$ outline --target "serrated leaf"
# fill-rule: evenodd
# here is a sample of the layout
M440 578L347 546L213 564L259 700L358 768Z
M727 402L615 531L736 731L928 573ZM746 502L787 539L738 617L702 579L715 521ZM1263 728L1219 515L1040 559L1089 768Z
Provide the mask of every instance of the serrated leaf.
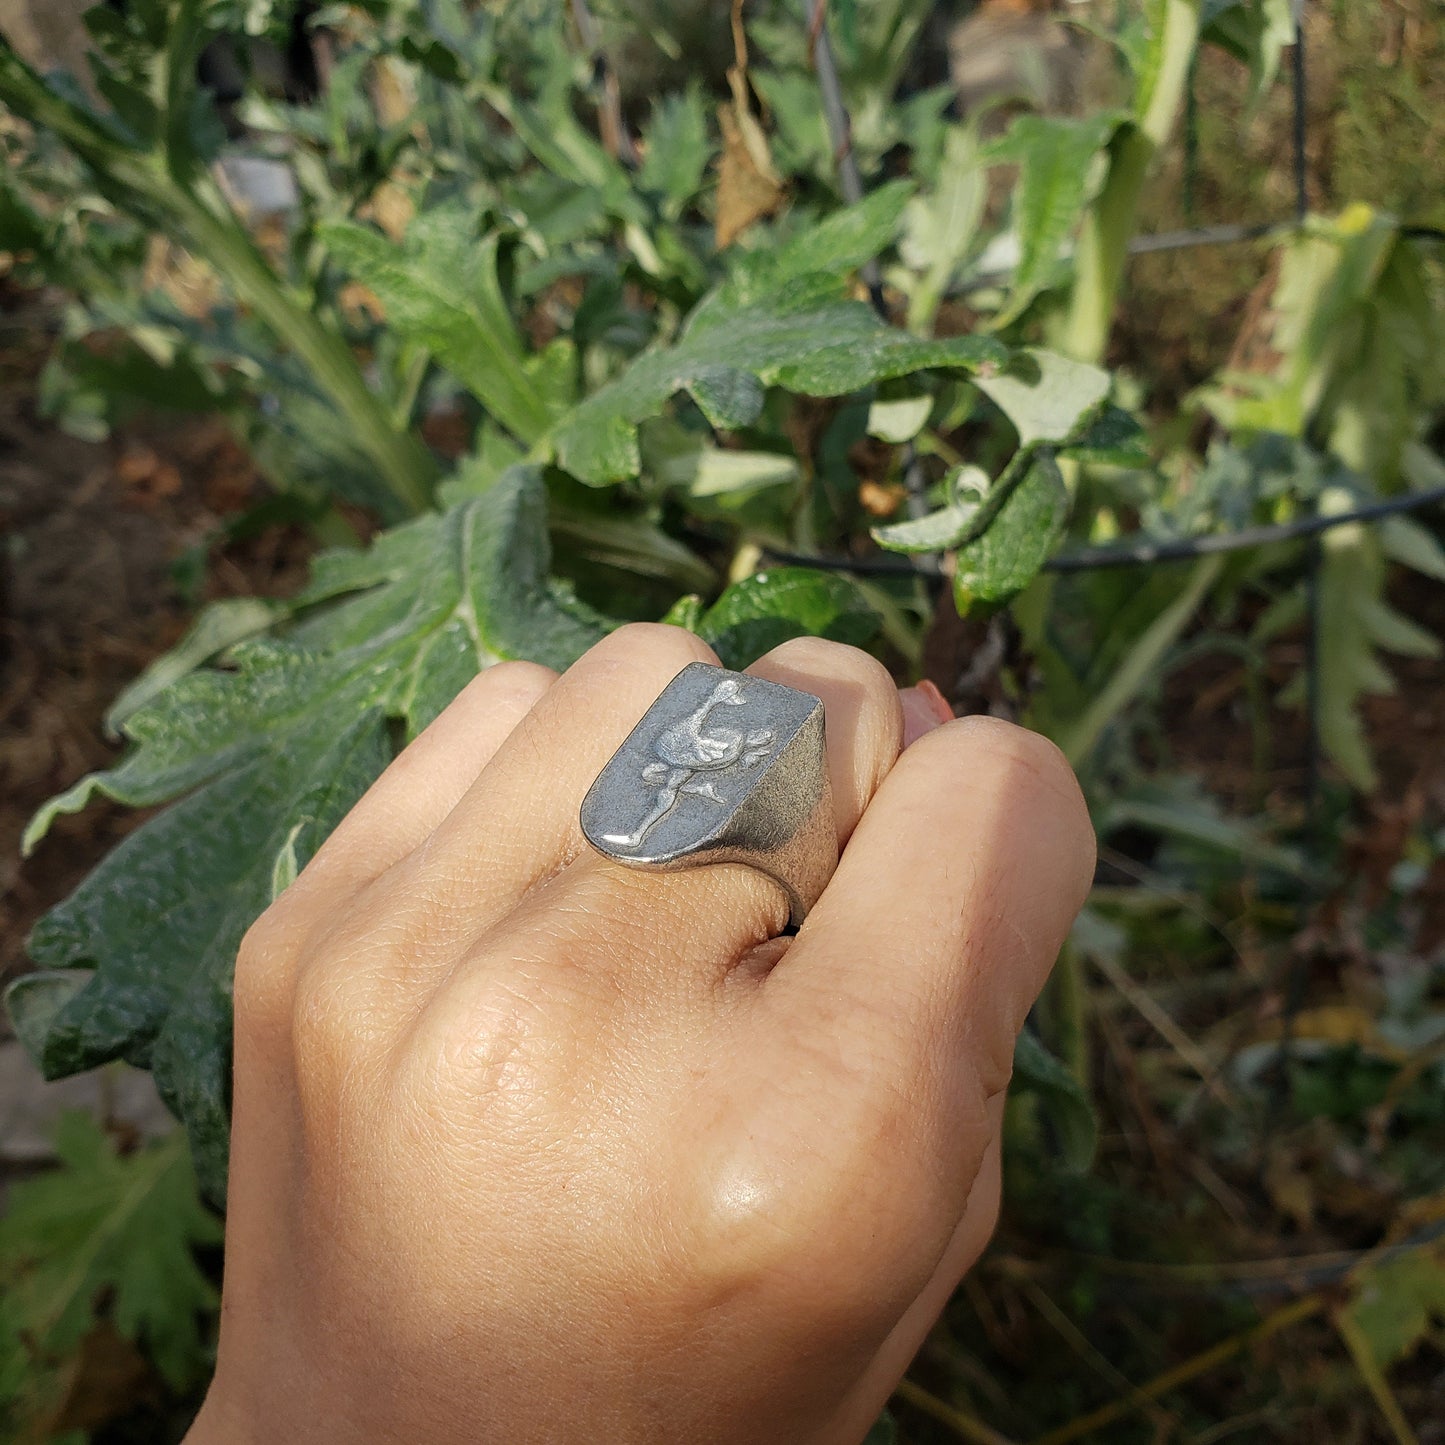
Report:
M957 552L954 579L954 598L961 616L978 606L993 606L1008 600L1029 584L1043 566L1062 532L1068 509L1068 495L1053 454L1045 450L1034 456L1025 473L984 532Z
M317 232L336 262L375 293L384 306L389 326L401 339L427 349L517 438L529 446L543 434L552 418L545 397L527 373L529 359L502 296L496 273L497 236L480 236L475 215L461 206L444 206L420 215L407 233L405 248L395 246L379 233L351 222L324 221Z
M1072 1172L1083 1173L1090 1167L1097 1147L1098 1125L1092 1103L1080 1083L1061 1061L1049 1052L1030 1029L1025 1028L1017 1039L1014 1056L1012 1091L1039 1094L1046 1115L1059 1142L1064 1166Z
M645 134L646 150L637 177L639 190L659 196L663 214L674 219L681 214L701 187L712 149L708 134L707 115L699 88L694 85L683 92L663 97L654 103L651 121Z
M893 240L901 227L904 208L914 188L911 181L897 180L882 185L860 201L830 213L785 242L744 253L727 280L704 306L715 306L726 311L759 301L804 278L831 277L836 284L877 257Z
M234 644L266 630L285 612L284 605L263 598L246 597L221 600L208 606L176 646L149 665L117 698L105 717L106 731L117 732L127 719L161 694L174 682Z
M803 277L765 300L734 308L704 302L675 344L643 353L617 379L585 400L555 428L552 437L559 464L583 481L597 486L636 476L641 465L636 425L661 411L674 394L689 390L715 425L745 425L758 415L764 387L776 385L812 397L844 395L885 379L935 367L968 370L1007 359L1007 352L996 342L980 336L928 341L884 325L866 304L838 299L843 283L828 277Z
M97 1124L84 1113L68 1113L59 1122L56 1141L60 1169L11 1186L6 1216L0 1220L0 1293L7 1305L2 1326L16 1332L10 1341L0 1337L0 1355L15 1350L52 1358L74 1351L95 1322L104 1295L110 1294L109 1317L120 1334L142 1345L170 1384L178 1390L192 1385L205 1369L205 1349L199 1326L201 1312L215 1308L215 1292L192 1258L193 1247L220 1242L220 1225L200 1204L182 1133L124 1156L118 1155Z
M389 759L388 719L398 719L409 737L429 723L475 673L505 657L525 657L563 669L606 631L606 624L547 579L546 500L537 470L518 467L476 498L384 534L366 551L323 553L295 607L313 609L282 638L247 642L233 651L231 671L199 670L181 679L125 723L132 749L117 767L85 779L41 810L26 836L32 847L58 812L76 810L97 792L138 807L188 795L129 835L68 899L40 920L30 940L31 957L42 967L94 967L93 981L55 1014L37 1054L48 1078L72 1073L119 1056L152 1069L163 1097L191 1133L198 1171L210 1197L221 1197L226 1157L231 967L243 931L270 901L276 869L303 865Z
M1004 412L1017 431L1020 446L1061 445L1081 434L1097 416L1110 391L1111 378L1104 369L1041 349L1027 348L1013 356L1006 371L976 378L975 384Z
M990 150L989 159L1016 161L1020 167L1013 200L1013 228L1019 239L1020 257L1013 274L1008 301L992 324L1000 329L1019 317L1051 280L1063 246L1080 221L1094 181L1093 161L1123 120L1122 112L1107 111L1079 119L1025 114L1016 119L1005 137Z
M1414 519L1406 516L1392 516L1381 519L1377 526L1377 534L1386 555L1391 559L1437 581L1445 581L1445 550L1436 536Z
M871 640L880 625L880 617L855 584L844 576L807 569L784 567L757 573L729 587L698 620L694 630L713 647L725 667L742 668L785 640L807 634L860 646Z

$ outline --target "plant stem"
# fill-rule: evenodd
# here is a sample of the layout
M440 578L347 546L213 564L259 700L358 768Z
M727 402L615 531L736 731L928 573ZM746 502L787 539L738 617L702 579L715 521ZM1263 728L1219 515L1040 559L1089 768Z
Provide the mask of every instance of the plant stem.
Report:
M1326 1302L1323 1294L1314 1294L1281 1307L1256 1325L1166 1371L1129 1394L1036 1439L1031 1445L1063 1445L1093 1433L1137 1409L1143 1400L1153 1400L1223 1363L1253 1345L1323 1311Z
M1205 557L1197 561L1175 599L1162 611L1082 713L1055 740L1075 768L1088 755L1106 727L1117 717L1146 683L1156 676L1161 660L1186 627L1223 567L1222 557Z
M1082 227L1076 253L1076 275L1061 350L1079 360L1098 362L1104 355L1143 186L1150 165L1172 131L1182 105L1198 36L1200 0L1167 0L1161 30L1156 42L1158 61L1148 94L1138 97L1135 121L1120 128L1111 145L1108 176Z
M1334 1310L1332 1319L1347 1348L1358 1371L1376 1403L1397 1445L1419 1445L1418 1438L1405 1417L1365 1335L1345 1308Z
M229 214L217 214L197 196L177 189L157 200L168 208L199 255L211 262L281 343L299 356L350 427L395 497L414 515L428 508L435 469L430 457L415 438L395 425L380 397L371 391L345 339L322 323L303 301L282 284L239 223Z
M964 1440L974 1445L1013 1445L1008 1439L982 1422L941 1400L905 1376L898 1384L895 1395L936 1420L950 1427Z
M303 300L279 279L209 176L203 172L179 180L159 152L134 150L54 92L28 67L0 44L0 102L34 124L55 131L94 173L102 190L118 208L172 231L200 258L215 266L238 296L286 346L300 357L376 466L387 487L410 514L428 508L435 467L425 448L409 433L395 427L382 400L371 391L344 337L324 326Z

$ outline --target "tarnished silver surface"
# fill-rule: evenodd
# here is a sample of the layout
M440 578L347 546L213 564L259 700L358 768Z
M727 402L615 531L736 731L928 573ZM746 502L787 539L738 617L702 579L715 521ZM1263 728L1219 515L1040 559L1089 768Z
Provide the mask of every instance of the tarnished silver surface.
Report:
M588 842L606 856L632 867L665 871L726 862L747 864L775 879L788 892L791 925L797 926L823 891L839 859L826 759L823 703L812 694L707 664L694 662L673 679L597 777L581 805L580 823Z

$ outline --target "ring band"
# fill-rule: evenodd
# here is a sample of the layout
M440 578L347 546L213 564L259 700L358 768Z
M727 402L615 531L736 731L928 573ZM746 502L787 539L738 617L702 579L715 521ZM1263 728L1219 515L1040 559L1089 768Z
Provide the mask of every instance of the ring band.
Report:
M580 808L582 834L598 852L626 866L654 871L686 869L714 863L742 863L779 882L788 896L791 927L799 927L838 865L838 846L826 758L824 706L813 694L708 664L694 662L683 669L666 687L595 779Z

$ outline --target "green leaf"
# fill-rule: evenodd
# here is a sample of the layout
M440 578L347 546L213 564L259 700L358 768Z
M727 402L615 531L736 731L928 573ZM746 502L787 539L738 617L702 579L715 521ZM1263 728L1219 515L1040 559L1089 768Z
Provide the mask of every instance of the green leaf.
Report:
M885 549L906 553L918 553L950 550L970 539L980 514L989 485L989 478L980 468L966 465L956 468L945 480L951 501L947 506L923 517L871 529L871 536Z
M1123 467L1138 468L1147 466L1151 459L1146 433L1136 418L1118 406L1107 404L1098 412L1093 421L1082 427L1071 442L1059 449L1059 454L1075 460Z
M1080 119L1024 114L1014 121L1007 135L988 152L988 159L1018 162L1019 170L1013 201L1013 225L1019 240L1020 258L1013 275L1008 301L992 325L1000 329L1021 316L1037 295L1049 285L1062 248L1076 228L1096 182L1094 158L1110 140L1124 118L1122 111L1106 111Z
M1430 1330L1433 1321L1445 1323L1445 1252L1439 1245L1402 1252L1363 1270L1355 1283L1354 1296L1346 1309L1381 1369L1386 1369L1411 1355Z
M1200 20L1202 40L1219 46L1249 67L1252 82L1244 114L1252 118L1265 94L1276 78L1283 49L1293 44L1295 32L1293 0L1204 0Z
M1048 558L1062 532L1068 509L1068 495L1053 455L1045 450L1033 457L1024 476L1013 489L985 532L957 552L954 579L954 598L961 616L981 605L990 606L1007 601L1030 583Z
M605 632L607 625L548 579L545 494L535 469L518 467L477 497L384 534L368 550L322 554L294 608L307 610L282 639L252 640L233 649L229 671L199 670L181 678L124 724L133 748L115 768L90 776L41 809L26 835L32 848L57 813L75 811L97 792L138 807L187 796L130 834L68 899L40 920L30 940L30 953L40 967L94 967L93 981L56 1012L35 1054L47 1077L59 1077L117 1057L152 1068L162 1096L187 1126L207 1195L221 1198L226 1157L231 968L243 932L270 901L274 877L306 862L390 758L388 719L398 719L408 737L423 729L479 670L505 658L525 657L563 669Z
M501 293L496 273L498 237L479 235L475 214L461 206L445 206L422 214L411 226L404 249L396 247L381 234L348 221L321 222L317 233L338 264L373 291L384 305L389 327L403 340L426 348L518 439L529 446L543 434L552 418L545 397L526 372L529 359Z
M1101 368L1047 351L1028 347L1013 356L1006 371L976 378L975 385L999 406L1017 430L1020 446L1062 445L1084 432L1100 412L1111 387L1110 375Z
M873 639L881 618L852 581L842 576L803 568L779 568L757 573L729 587L698 621L695 630L713 647L725 667L743 668L772 648L793 637L810 635L861 646Z
M875 398L868 409L867 430L869 435L892 444L901 444L914 438L925 425L932 410L934 398L926 394L895 398Z
M909 200L904 213L905 232L900 248L905 263L921 272L909 300L908 324L911 330L924 331L930 328L940 303L957 270L974 245L987 198L986 173L982 165L977 135L971 126L950 126L947 132L935 191Z
M245 597L221 600L208 606L176 646L148 666L117 698L106 715L105 724L108 731L117 732L127 719L161 694L174 682L234 644L268 629L287 610L284 606L262 598Z
M884 325L866 304L838 299L844 283L828 277L803 277L766 299L739 306L724 305L720 292L702 303L675 344L652 350L635 359L622 375L584 400L551 434L559 464L582 481L598 486L638 475L641 464L636 425L661 411L675 393L688 390L714 425L734 428L751 423L761 411L764 387L776 385L809 396L840 396L885 379L935 367L971 370L1006 359L1007 351L987 337L963 337L929 342Z
M903 211L914 185L911 181L899 180L884 184L857 203L844 207L801 229L797 235L781 244L763 245L742 255L733 273L709 303L730 311L782 291L790 283L827 275L838 282L876 258L892 242L902 225Z
M1078 1080L1063 1063L1047 1050L1032 1030L1024 1028L1015 1045L1012 1088L1014 1092L1039 1094L1046 1115L1058 1138L1064 1167L1074 1173L1085 1173L1091 1165L1097 1145L1098 1126L1092 1103Z
M1433 533L1412 518L1398 515L1384 518L1377 524L1377 536L1386 555L1391 559L1437 581L1445 581L1445 549Z
M700 89L694 84L684 92L665 96L654 103L651 122L646 133L646 151L636 179L639 189L659 196L663 214L674 220L681 215L701 187L713 149L708 135L707 116Z
M1318 601L1317 686L1320 739L1326 751L1355 789L1372 791L1377 777L1359 709L1363 695L1392 693L1394 682L1377 653L1380 648L1409 655L1437 656L1441 646L1436 638L1388 607L1384 600L1385 568L1381 537L1360 523L1332 527L1322 538ZM1348 510L1358 500L1343 488L1331 487L1321 497L1320 510L1327 513ZM1305 698L1303 675L1283 693L1283 700L1299 705Z
M1158 676L1161 663L1195 614L1223 567L1224 558L1218 555L1199 558L1179 584L1177 592L1124 652L1114 670L1097 682L1085 704L1054 737L1067 758L1076 766L1091 751L1101 735L1130 705L1148 680Z
M215 1292L193 1259L193 1247L218 1243L222 1234L215 1218L200 1204L182 1133L124 1156L117 1154L97 1124L83 1113L67 1113L59 1122L56 1139L61 1168L11 1186L6 1216L0 1220L0 1292L8 1307L0 1320L0 1355L30 1351L47 1361L73 1353L96 1322L105 1297L109 1296L108 1316L119 1333L142 1346L174 1389L190 1387L203 1375L207 1362L199 1318L217 1306Z

